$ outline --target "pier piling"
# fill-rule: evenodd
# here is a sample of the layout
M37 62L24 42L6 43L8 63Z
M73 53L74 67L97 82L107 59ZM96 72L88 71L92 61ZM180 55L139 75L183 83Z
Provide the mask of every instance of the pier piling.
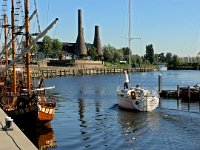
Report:
M158 79L158 88L159 94L162 90L162 74L159 74Z

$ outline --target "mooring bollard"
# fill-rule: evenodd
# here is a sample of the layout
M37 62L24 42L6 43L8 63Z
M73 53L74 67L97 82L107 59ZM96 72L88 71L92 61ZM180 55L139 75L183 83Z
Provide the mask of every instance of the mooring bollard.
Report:
M3 129L6 130L13 130L12 123L13 123L13 119L10 118L12 117L5 117L5 125Z

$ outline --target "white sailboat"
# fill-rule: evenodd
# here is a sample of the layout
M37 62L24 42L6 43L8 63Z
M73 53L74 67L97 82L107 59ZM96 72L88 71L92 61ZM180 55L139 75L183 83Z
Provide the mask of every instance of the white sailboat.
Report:
M118 99L118 104L119 108L127 110L145 111L153 111L158 106L159 102L159 95L158 93L154 94L149 91L138 86L129 88L130 89L125 89L119 86L116 91ZM130 53L131 49L130 24L130 7L131 5L130 0L129 1L129 33L128 37L129 43L129 70L131 67L131 60Z

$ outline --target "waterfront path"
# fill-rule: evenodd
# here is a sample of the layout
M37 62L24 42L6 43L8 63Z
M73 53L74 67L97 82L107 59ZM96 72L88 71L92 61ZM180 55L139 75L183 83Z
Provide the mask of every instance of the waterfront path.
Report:
M7 117L7 116L1 108L0 110L0 142L0 150L37 150L37 149L34 145L24 134L16 125L14 122L12 124L13 130L7 131L2 129L5 125L5 117Z

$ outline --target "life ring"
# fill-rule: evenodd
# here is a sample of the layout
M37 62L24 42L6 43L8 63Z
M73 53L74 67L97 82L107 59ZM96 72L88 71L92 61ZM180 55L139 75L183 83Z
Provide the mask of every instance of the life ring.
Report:
M136 92L135 91L131 91L131 96L132 100L135 100L136 98Z

